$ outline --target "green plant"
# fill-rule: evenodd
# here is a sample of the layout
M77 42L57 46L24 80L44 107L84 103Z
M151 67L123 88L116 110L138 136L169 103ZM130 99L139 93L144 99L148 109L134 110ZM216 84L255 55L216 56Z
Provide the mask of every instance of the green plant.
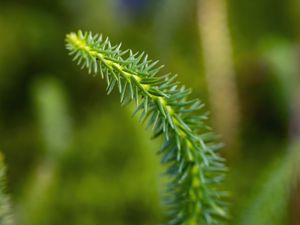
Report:
M294 224L288 222L291 200L293 191L297 188L297 184L299 177L300 153L299 155L300 144L300 140L294 140L288 147L289 152L278 160L278 158L268 166L265 172L259 181L253 193L246 204L246 206L239 216L240 216L239 220L237 224L242 225L261 225L270 224L274 225L287 224Z
M134 114L139 113L141 122L147 121L148 125L153 127L154 137L164 136L164 143L160 151L162 158L161 162L168 165L167 173L172 178L167 188L166 201L169 211L169 220L167 224L174 225L222 224L227 214L227 205L224 199L227 193L223 191L221 185L226 169L223 158L216 153L222 145L215 143L216 137L205 124L207 117L206 113L196 114L204 105L198 100L189 100L191 90L186 88L176 81L176 75L167 74L163 76L156 76L162 67L156 67L158 61L148 60L148 56L143 53L135 54L130 50L124 51L120 50L121 45L112 46L108 38L104 41L101 35L95 35L80 32L76 33L71 33L66 36L66 46L70 53L82 68L87 68L90 73L100 74L107 83L107 93L110 94L116 86L121 94L121 102L123 106L135 100L137 108Z
M6 173L6 168L3 161L3 156L1 152L0 154L0 224L3 225L12 225L13 223L10 206L9 199L5 192L6 192L6 179L5 181Z

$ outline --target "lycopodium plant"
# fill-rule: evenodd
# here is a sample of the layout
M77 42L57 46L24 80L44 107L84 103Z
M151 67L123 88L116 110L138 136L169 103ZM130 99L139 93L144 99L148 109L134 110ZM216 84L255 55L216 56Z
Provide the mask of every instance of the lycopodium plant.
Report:
M164 142L159 152L162 157L161 162L168 165L167 173L171 179L167 186L165 200L168 210L168 225L199 225L222 224L227 216L226 192L221 189L225 170L224 159L216 153L222 146L216 142L215 136L206 125L207 113L198 111L204 107L203 103L197 99L192 100L188 98L192 91L181 85L176 79L176 75L167 74L161 76L157 75L162 67L157 67L158 61L152 61L143 53L134 53L130 50L120 50L121 44L113 46L107 38L103 39L102 35L95 35L91 33L78 31L78 33L71 33L66 36L66 46L73 58L82 69L87 68L90 73L99 74L107 83L107 93L110 94L116 86L120 94L120 100L123 106L135 100L137 107L135 113L139 113L140 120L153 128L153 137L163 136Z

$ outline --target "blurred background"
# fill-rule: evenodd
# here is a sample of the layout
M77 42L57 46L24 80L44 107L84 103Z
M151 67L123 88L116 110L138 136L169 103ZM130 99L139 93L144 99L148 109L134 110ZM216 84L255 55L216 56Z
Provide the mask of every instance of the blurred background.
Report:
M164 188L165 178L160 175L163 170L156 153L160 144L160 140L149 141L150 131L145 131L135 118L131 118L133 107L120 108L118 92L106 97L104 82L98 77L89 76L72 62L64 46L64 38L66 33L80 29L101 33L110 37L113 43L123 42L123 47L145 52L165 65L164 72L178 73L180 81L193 89L193 96L204 100L211 115L210 125L220 134L225 146L221 153L227 159L230 170L226 185L231 194L231 225L300 225L300 151L300 2L296 0L184 0L53 0L49 1L21 0L0 0L0 150L4 155L7 168L7 182L13 209L15 224L30 225L61 225L65 224L80 225L153 225L164 221L164 208L160 201Z

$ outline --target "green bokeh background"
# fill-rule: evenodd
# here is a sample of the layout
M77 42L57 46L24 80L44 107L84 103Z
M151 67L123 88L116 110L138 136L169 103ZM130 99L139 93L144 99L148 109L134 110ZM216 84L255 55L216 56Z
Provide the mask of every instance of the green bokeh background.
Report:
M30 225L61 225L65 224L80 225L144 225L157 224L165 220L164 208L160 201L167 178L161 176L163 169L156 154L161 140L149 140L151 130L145 131L136 119L131 117L134 105L122 109L117 92L109 96L105 94L105 85L99 76L93 78L72 63L64 46L64 38L66 33L80 29L101 33L110 37L113 43L123 42L123 47L146 52L152 57L167 65L163 70L178 73L180 81L193 89L193 96L202 99L210 106L203 63L203 51L198 29L196 0L46 0L42 1L26 0L1 0L0 5L0 149L5 156L8 172L8 187L17 224ZM288 189L290 182L283 163L291 145L290 136L292 98L299 75L299 65L300 3L296 0L228 0L228 24L232 43L234 65L241 115L238 156L228 160L230 168L227 185L232 194L232 218L230 224L249 224L258 225L291 224L290 196L285 196L279 187L280 200L273 199L272 204L277 206L284 215L275 221L259 220L264 216L247 209L259 198L261 184L268 181L268 174L278 173ZM247 219L247 212L255 216Z

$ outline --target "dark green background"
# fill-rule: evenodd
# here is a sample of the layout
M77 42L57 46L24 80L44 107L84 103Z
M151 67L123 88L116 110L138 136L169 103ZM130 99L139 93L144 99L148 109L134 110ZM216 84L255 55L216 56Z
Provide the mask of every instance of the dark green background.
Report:
M146 51L153 58L168 66L163 70L179 73L179 79L194 90L193 95L208 102L208 95L203 66L203 56L197 23L196 0L53 0L49 1L19 0L1 0L0 5L0 150L4 153L8 170L8 186L18 224L29 225L61 225L65 224L80 225L144 225L157 224L164 220L164 209L159 200L163 193L165 177L160 176L163 169L159 164L159 157L155 154L159 147L160 140L149 141L150 131L145 131L131 115L134 106L120 108L118 92L106 97L104 83L99 77L92 77L72 63L64 46L64 38L66 33L80 29L101 33L110 37L113 43L123 42L123 48L130 48L136 51ZM258 192L256 187L267 180L260 175L279 166L270 166L274 161L279 163L288 151L291 107L291 94L297 76L298 59L300 3L296 0L228 0L229 28L232 40L238 93L242 117L241 124L240 144L238 157L230 160L230 171L227 185L232 194L232 224L242 224L240 220ZM286 221L277 224L290 224ZM272 204L277 204L275 199Z

